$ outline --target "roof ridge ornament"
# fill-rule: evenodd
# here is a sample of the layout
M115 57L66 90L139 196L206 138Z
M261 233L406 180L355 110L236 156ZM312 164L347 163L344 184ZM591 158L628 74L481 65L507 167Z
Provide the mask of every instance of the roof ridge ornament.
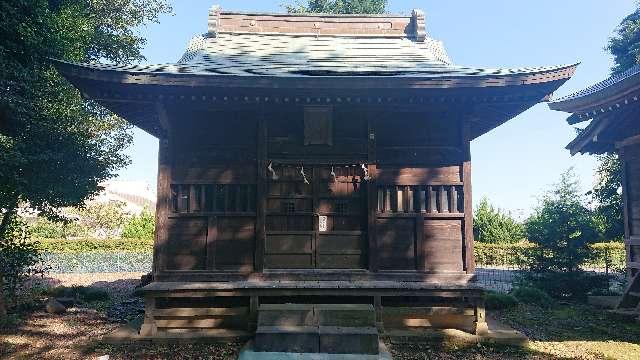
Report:
M413 34L417 42L425 42L427 34L426 31L426 27L425 14L423 10L419 9L412 9L412 17L411 21L413 26Z
M207 33L209 37L217 37L218 32L220 27L220 16L222 9L220 5L214 5L209 9L208 22L208 33Z

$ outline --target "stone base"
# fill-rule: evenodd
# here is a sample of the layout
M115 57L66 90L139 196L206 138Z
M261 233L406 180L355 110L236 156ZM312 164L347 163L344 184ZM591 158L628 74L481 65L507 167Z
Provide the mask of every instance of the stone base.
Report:
M253 341L249 341L241 351L238 360L392 360L392 357L385 345L381 342L378 343L378 354L373 355L369 354L339 354L317 353L266 352L256 352Z

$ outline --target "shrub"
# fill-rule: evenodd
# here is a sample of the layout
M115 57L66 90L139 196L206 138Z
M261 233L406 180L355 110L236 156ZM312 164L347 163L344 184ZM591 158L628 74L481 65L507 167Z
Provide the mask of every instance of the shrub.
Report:
M154 239L155 231L155 215L146 209L140 214L132 217L124 226L122 234L122 237L128 239L146 239L150 240Z
M553 299L545 292L537 288L531 287L522 286L515 288L511 291L511 295L520 302L524 304L530 304L539 306L544 307L550 307L553 303Z
M522 241L518 243L502 244L481 243L483 242L475 243L474 248L476 263L480 265L491 266L520 267L526 265L530 255L528 253L538 246L527 241Z
M10 307L16 305L17 301L16 297L18 288L29 278L36 275L40 275L44 273L44 268L36 265L41 264L41 253L37 243L31 241L28 226L21 219L16 217L11 223L3 238L0 238L0 276L2 276L2 288L0 288L0 296L7 300L6 304Z
M575 300L584 300L589 295L593 293L603 293L608 291L609 284L607 275L589 273L582 271L575 271L573 272L544 272L532 274L525 278L523 284L543 290L548 294L555 298L569 298Z
M50 295L57 297L67 297L72 298L86 302L107 301L110 299L110 295L106 290L98 288L92 287L81 286L77 286L69 287L62 286L51 289L49 292Z
M489 292L486 296L485 301L485 305L488 310L498 310L510 308L514 307L518 304L517 300L513 295L494 292Z
M585 265L591 268L607 269L614 272L623 273L626 271L626 251L624 243L615 241L610 242L596 243L589 245L590 250Z
M51 221L45 218L37 218L37 220L30 224L30 231L33 237L39 239L55 239L66 238L65 225L64 223Z
M43 252L52 253L73 253L96 252L125 252L140 253L152 251L153 247L153 240L145 239L119 239L103 240L93 239L71 240L58 239L58 240L48 239L38 241L38 246Z
M483 198L474 212L474 219L473 224L474 236L477 241L487 243L515 243L520 241L525 238L524 225L516 221L510 214L493 207L486 198Z

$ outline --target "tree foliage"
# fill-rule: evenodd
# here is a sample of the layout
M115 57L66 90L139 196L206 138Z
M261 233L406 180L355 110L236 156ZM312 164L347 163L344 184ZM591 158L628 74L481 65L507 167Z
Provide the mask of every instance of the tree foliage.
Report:
M566 272L577 271L588 255L588 244L595 242L600 238L592 211L587 207L584 197L579 190L579 183L573 170L570 169L561 175L560 181L551 190L544 194L533 214L526 221L526 229L528 240L539 245L541 251L532 264L535 271L557 271Z
M25 223L18 218L14 218L7 228L6 236L0 239L0 318L6 314L5 306L9 308L15 304L17 299L16 295L19 288L26 280L35 275L44 273L44 268L36 266L41 263L41 254L37 243L30 240L30 234L28 228Z
M612 240L621 240L624 235L623 208L623 204L621 192L622 186L622 164L617 154L612 153L598 156L598 165L596 170L597 180L591 193L594 203L596 220L605 239Z
M473 226L475 239L480 242L491 243L515 243L525 239L524 225L518 222L508 213L502 211L491 204L488 199L483 198L477 208L475 208Z
M81 62L101 61L127 63L143 60L141 49L146 41L135 31L145 24L157 21L160 15L171 11L170 6L163 0L16 0L0 2L0 211L4 211L4 220L0 226L0 238L9 223L19 202L24 202L52 217L58 207L80 205L87 197L99 192L99 183L113 176L116 170L129 161L122 151L132 141L125 122L93 102L82 99L79 92L64 80L51 65L50 58Z
M530 271L525 273L526 282L545 291L555 297L581 298L594 289L602 289L607 287L606 278L591 275L584 272L580 266L586 263L590 255L589 244L598 240L600 236L594 214L586 205L586 200L579 190L579 182L571 169L561 175L560 181L540 199L540 203L526 222L526 230L529 241L535 243L539 246L532 249L528 255L528 266Z
M606 49L614 56L614 66L611 70L615 73L620 73L632 67L640 62L640 8L637 8L633 13L624 18L617 28L615 29L614 34L609 40Z
M152 212L145 208L139 215L134 216L130 218L124 226L122 234L122 237L126 239L136 239L153 240L155 233L155 217Z
M298 2L293 4L285 5L285 7L289 13L318 13L341 14L381 14L385 12L388 0L308 0L306 4Z

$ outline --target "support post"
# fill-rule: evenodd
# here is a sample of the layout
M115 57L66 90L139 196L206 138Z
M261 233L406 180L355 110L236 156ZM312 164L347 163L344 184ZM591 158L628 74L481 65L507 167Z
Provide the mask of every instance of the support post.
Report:
M157 326L155 322L154 311L155 313L156 304L155 297L149 296L145 296L145 310L144 321L141 327L140 332L140 336L145 337L152 337L157 335Z
M266 238L266 228L265 228L267 180L267 131L264 106L260 112L258 119L257 130L257 168L256 191L256 242L254 258L254 270L261 273L264 269L264 253Z
M163 105L159 103L156 106L157 112L162 128L161 135L159 139L158 162L157 191L156 217L155 238L153 261L153 270L154 278L165 266L163 257L168 233L168 218L170 210L171 194L171 167L170 144L170 128L167 114Z

